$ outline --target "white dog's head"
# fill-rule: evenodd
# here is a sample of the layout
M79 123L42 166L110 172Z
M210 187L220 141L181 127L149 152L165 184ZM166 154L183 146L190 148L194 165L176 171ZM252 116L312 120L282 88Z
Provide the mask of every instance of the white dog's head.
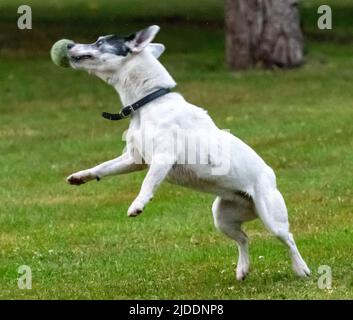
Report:
M126 62L135 58L138 54L144 50L150 50L154 57L159 58L165 49L164 45L156 43L151 43L156 35L160 30L159 26L154 25L126 37L122 37L114 35L103 36L98 38L96 42L92 44L79 44L75 43L68 45L68 53L71 66L76 69L82 69L92 73L107 73L112 71L116 71L123 67Z

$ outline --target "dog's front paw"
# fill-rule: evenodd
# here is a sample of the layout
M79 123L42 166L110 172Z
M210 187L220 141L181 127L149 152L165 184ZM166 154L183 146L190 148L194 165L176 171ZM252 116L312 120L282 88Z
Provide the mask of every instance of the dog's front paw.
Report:
M238 265L236 272L236 279L239 281L243 281L247 277L249 270L248 266L240 266Z
M94 177L89 171L85 170L86 171L81 171L73 174L71 175L66 179L67 183L71 184L72 185L81 185L89 181L94 179Z
M129 217L136 217L143 212L144 206L142 202L138 201L135 200L131 205L128 210L128 213L127 213Z

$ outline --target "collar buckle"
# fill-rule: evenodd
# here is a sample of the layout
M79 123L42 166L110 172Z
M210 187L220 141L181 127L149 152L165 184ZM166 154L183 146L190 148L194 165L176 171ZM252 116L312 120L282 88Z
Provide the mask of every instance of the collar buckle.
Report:
M129 106L128 106L122 109L120 113L122 117L122 118L126 118L131 115L131 114L134 110L134 109L131 105Z

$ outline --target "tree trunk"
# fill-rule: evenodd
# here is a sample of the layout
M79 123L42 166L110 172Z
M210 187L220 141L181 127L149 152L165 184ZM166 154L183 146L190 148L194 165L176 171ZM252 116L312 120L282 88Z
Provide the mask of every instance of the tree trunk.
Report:
M225 12L226 20L226 33L227 61L231 69L235 70L242 69L246 69L259 64L263 67L268 68L272 68L276 66L283 68L290 68L298 66L303 62L303 37L300 26L300 20L297 0L226 0Z

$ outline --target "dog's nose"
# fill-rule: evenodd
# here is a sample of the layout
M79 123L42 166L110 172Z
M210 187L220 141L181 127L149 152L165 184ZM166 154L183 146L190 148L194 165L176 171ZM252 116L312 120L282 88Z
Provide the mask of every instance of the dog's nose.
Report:
M67 49L69 50L74 47L75 44L71 43L70 43L68 44L67 45Z

